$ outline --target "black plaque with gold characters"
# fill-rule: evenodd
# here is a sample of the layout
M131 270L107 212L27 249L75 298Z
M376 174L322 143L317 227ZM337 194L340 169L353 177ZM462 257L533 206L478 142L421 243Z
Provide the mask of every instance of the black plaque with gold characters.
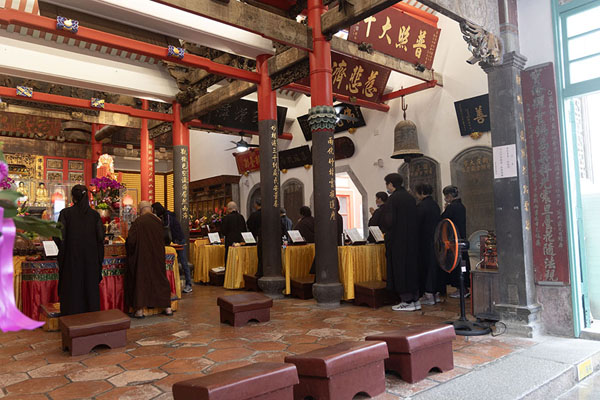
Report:
M279 152L279 163L280 169L290 169L295 168L302 167L306 165L312 165L312 156L311 151L308 145L298 147L282 151Z
M367 126L359 106L343 103L341 103L334 106L337 118L334 134L346 131L352 132L357 128ZM308 114L298 117L297 119L299 123L306 140L308 141L312 141L312 136L308 122Z
M232 103L226 104L202 117L202 122L210 125L219 126L242 130L255 131L259 131L258 122L258 102L241 99ZM277 129L278 135L282 135L287 113L287 108L278 106L277 109Z
M491 131L489 113L489 94L479 96L455 102L455 107L460 128L461 136L468 136L477 133L487 132Z

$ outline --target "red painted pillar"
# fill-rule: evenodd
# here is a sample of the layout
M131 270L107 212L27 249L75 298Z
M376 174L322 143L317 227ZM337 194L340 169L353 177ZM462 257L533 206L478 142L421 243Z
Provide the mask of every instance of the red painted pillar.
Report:
M148 120L144 118L141 120L140 143L140 160L141 182L141 192L140 196L142 200L146 200L154 203L154 175L155 171L154 166L154 141L149 139L148 124ZM148 100L142 100L142 107L144 110L148 110Z
M330 44L322 34L321 21L321 16L325 10L321 0L308 0L308 26L312 27L313 41L313 51L309 53L311 89L311 108L309 112L309 124L313 139L312 155L313 161L314 206L315 224L315 260L316 282L313 287L313 293L319 305L325 307L335 307L339 305L343 292L343 288L339 281L337 244L340 236L337 228L334 139L333 134L336 121L336 115L333 106L332 87L331 52Z
M172 129L173 143L173 167L174 189L174 209L187 239L189 232L189 138L189 130L186 125L180 121L181 106L178 102L173 102L172 111L174 118Z
M89 185L89 181L97 176L97 164L99 157L102 153L103 149L102 148L102 143L97 141L95 136L97 131L103 126L99 124L92 123L91 140L91 144L92 148L91 161L92 162L91 169L91 177L86 178Z
M259 285L265 294L273 298L282 298L282 292L285 287L285 280L281 274L281 241L282 237L280 211L281 206L280 199L280 178L278 154L277 107L277 101L276 92L272 90L271 80L268 71L268 60L271 55L259 55L257 59L257 68L262 78L257 88L258 103L258 120L260 164L261 214L261 233L258 244L259 248Z

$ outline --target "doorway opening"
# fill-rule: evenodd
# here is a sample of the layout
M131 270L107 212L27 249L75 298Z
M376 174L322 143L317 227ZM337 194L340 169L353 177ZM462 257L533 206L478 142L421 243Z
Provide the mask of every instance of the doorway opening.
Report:
M340 213L343 217L344 229L350 229L357 228L361 233L364 229L363 222L363 212L362 195L347 172L336 173L336 195L340 203Z

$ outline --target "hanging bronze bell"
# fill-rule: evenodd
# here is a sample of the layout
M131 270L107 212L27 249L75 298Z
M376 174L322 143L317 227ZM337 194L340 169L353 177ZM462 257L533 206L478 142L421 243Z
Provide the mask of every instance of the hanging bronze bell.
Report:
M419 147L417 129L416 125L412 121L404 120L397 124L394 130L394 151L390 158L399 159L403 159L408 162L412 159L423 156L423 154Z

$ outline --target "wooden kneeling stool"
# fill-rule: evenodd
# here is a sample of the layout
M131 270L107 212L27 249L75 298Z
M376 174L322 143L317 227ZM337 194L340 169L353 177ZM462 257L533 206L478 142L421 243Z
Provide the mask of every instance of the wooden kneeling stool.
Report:
M244 282L244 286L245 290L258 292L262 291L259 286L258 283L258 277L254 275L250 275L244 274L243 276Z
M222 286L224 285L225 271L219 272L215 272L211 270L209 270L209 284L215 286Z
M354 284L355 297L354 302L355 305L367 305L373 308L378 308L386 305L395 304L399 301L396 295L386 289L386 282L382 281L368 281Z
M356 394L363 392L373 397L385 392L385 378L384 361L388 356L388 351L385 342L370 341L372 342L344 342L340 344L298 355L285 357L285 361L296 365L298 372L300 383L294 387L294 400L304 400L307 396L319 400L352 400Z
M291 296L296 297L302 299L309 299L313 298L312 289L315 279L313 275L310 276L293 278L291 280Z
M219 372L198 378L178 382L173 385L173 394L174 400L245 400L249 399L256 400L293 400L293 386L298 383L298 378L296 367L292 364L260 362L237 368Z
M41 321L44 321L43 330L49 332L60 331L59 325L60 309L60 303L50 303L46 304L40 305L40 313Z
M454 369L452 343L456 336L452 325L436 325L430 326L420 325L375 335L368 336L365 341L383 341L387 343L390 357L385 362L385 369L398 373L402 379L410 383L414 383L426 378L431 369L438 368L442 373Z
M221 323L228 322L235 327L242 326L253 319L259 322L268 322L270 319L270 309L273 304L272 299L264 295L257 293L243 293L239 294L226 296L219 296L217 302L220 308L220 319Z
M130 318L120 310L116 309L101 311L71 315L60 317L59 320L60 329L62 334L62 346L63 350L70 350L72 356L87 354L95 347L99 345L106 345L112 348L122 347L126 346L127 341L126 332L130 325Z

